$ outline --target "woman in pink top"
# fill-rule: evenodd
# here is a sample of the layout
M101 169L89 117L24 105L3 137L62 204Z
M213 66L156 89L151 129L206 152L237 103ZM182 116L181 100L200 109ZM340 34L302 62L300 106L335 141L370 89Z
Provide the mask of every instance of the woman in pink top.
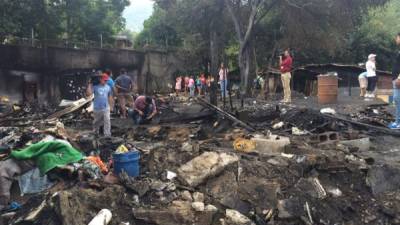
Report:
M181 92L182 84L182 77L177 77L176 80L176 84L175 89L176 91L176 95L179 95L179 92Z
M184 86L185 90L185 95L188 93L189 89L189 80L190 80L189 76L185 76L184 81L185 88Z

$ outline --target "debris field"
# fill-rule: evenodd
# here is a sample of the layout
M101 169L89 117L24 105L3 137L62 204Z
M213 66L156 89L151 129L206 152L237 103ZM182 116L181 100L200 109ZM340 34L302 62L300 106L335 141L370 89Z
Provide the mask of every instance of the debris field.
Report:
M325 225L342 224L400 224L400 132L389 130L385 128L393 119L386 105L370 105L347 114L334 112L324 113L311 107L291 106L276 104L252 104L252 99L241 109L223 109L211 106L203 99L193 99L158 96L157 103L161 110L159 118L151 124L134 126L131 120L112 118L112 138L96 137L91 131L91 113L85 112L88 101L84 101L74 106L52 111L20 107L2 115L0 122L0 146L6 146L0 153L1 160L6 160L11 151L36 143L49 135L67 141L86 156L99 155L107 170L96 177L84 170L74 170L70 166L52 171L47 175L54 185L41 192L22 195L16 178L11 189L11 199L21 204L19 210L1 213L0 224L86 225L103 209L108 209L113 215L108 225L175 225L180 224L195 225L264 225L321 224ZM133 178L124 172L118 175L114 173L113 154L122 145L140 152L140 175Z

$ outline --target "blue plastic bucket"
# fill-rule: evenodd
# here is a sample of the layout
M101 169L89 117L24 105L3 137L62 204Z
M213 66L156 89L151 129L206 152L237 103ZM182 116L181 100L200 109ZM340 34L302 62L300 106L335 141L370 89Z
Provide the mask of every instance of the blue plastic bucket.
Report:
M140 170L139 162L140 156L140 152L135 150L135 151L130 152L121 154L113 154L114 172L117 176L118 175L123 171L124 171L131 177L135 177L139 176Z

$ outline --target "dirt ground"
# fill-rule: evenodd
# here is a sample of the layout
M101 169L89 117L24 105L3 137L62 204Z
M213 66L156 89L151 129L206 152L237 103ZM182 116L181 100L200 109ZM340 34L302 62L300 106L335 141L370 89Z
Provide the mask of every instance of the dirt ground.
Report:
M384 127L393 120L393 107L379 101L367 102L357 98L341 100L336 105L320 106L315 99L297 96L291 105L283 105L274 100L245 99L243 109L238 99L234 100L232 110L227 103L225 109L254 129L250 130L211 109L198 100L181 97L161 97L161 117L152 124L134 126L130 120L112 119L112 138L96 138L90 131L91 117L79 111L58 118L66 127L66 138L84 153L99 152L101 159L111 167L112 155L121 144L134 147L140 151L140 177L132 178L123 175L110 181L109 176L96 180L79 179L75 176L69 177L59 174L58 184L46 192L20 197L17 188L13 187L13 198L22 203L22 208L11 215L3 215L0 222L7 224L35 224L58 225L87 224L102 209L109 209L113 215L110 224L150 225L195 224L204 225L251 224L264 225L321 224L325 225L338 224L400 224L400 132L393 132ZM1 126L8 127L0 136L0 141L13 130L15 139L20 141L7 143L15 148L23 146L29 141L40 139L32 134L32 129L45 130L54 126L54 122L45 121L46 113L38 112L15 112L1 119ZM320 113L320 108L333 107L337 113L331 116ZM22 113L25 118L40 118L18 120Z

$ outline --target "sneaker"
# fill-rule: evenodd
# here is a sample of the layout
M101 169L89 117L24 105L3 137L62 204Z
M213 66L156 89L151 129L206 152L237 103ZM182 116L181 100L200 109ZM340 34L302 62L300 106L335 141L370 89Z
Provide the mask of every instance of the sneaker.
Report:
M390 124L389 124L388 128L395 130L400 130L400 124L399 124L395 122L394 122Z

